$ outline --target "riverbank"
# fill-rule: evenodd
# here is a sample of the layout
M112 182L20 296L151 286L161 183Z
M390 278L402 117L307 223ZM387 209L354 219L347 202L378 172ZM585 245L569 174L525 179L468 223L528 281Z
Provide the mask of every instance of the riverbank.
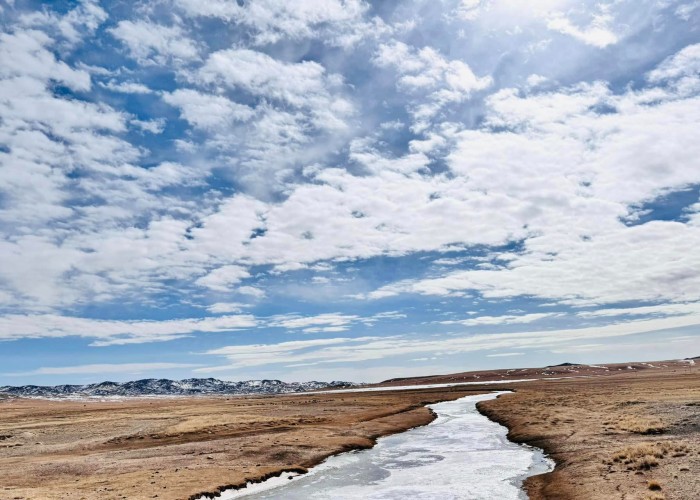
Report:
M529 478L524 485L531 500L554 499L606 499L649 500L674 499L681 500L697 498L700 491L700 373L682 369L660 369L603 378L547 381L515 386L515 392L490 401L481 402L478 407L483 414L507 427L509 440L542 448L557 463L554 472Z
M475 409L478 402L496 398L499 393L493 392L430 405L438 417L427 425L379 439L377 445L370 449L333 456L304 475L279 479L249 486L242 490L231 490L224 493L220 500L234 500L240 498L263 500L393 499L420 498L442 499L453 498L476 500L522 500L521 484L524 478L551 470L552 464L539 450L509 442L506 437L507 429L483 416Z

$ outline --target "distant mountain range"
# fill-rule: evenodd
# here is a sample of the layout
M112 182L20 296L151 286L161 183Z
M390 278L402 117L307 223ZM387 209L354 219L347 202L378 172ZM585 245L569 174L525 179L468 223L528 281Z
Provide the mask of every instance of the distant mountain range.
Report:
M201 379L193 378L184 380L154 379L145 379L121 383L107 381L93 384L77 385L37 386L33 385L17 386L0 386L0 395L23 397L56 398L105 397L170 396L203 395L229 395L294 393L322 389L334 389L356 386L352 383L336 381L330 382L319 382L315 381L286 383L279 380L254 380L234 382L211 378Z

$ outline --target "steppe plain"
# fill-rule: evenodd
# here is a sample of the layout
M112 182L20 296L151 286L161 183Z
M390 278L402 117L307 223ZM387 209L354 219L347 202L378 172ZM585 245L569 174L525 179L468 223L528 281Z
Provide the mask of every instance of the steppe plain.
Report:
M531 499L692 499L700 497L700 369L684 360L599 366L580 365L463 373L386 381L382 386L477 382L477 384L411 390L230 397L136 398L113 401L58 401L12 398L0 399L0 499L187 499L269 477L284 471L304 471L335 453L372 446L377 438L431 422L435 415L424 405L506 388L515 392L479 404L479 411L509 428L510 439L542 448L557 462L554 472L529 478L524 485ZM536 379L526 382L508 383L520 379Z

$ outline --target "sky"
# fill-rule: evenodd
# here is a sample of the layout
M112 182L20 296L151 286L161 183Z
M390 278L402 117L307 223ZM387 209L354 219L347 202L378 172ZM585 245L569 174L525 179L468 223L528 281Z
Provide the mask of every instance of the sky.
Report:
M353 0L237 0L62 1L0 0L0 385L80 383L156 377L189 378L377 381L394 377L567 362L598 363L681 358L700 354L700 1L438 0L369 1Z

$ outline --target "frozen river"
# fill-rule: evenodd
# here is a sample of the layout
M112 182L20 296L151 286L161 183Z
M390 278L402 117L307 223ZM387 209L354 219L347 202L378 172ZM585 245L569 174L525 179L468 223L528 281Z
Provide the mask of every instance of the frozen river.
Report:
M453 401L429 405L439 417L431 424L381 439L373 449L351 452L331 457L305 475L286 474L260 484L251 484L246 489L225 491L220 498L226 500L237 498L301 500L318 499L465 499L502 500L527 498L520 486L526 477L551 470L552 464L539 450L509 442L506 438L507 429L481 415L476 409L477 402L495 398L502 392L470 396Z

